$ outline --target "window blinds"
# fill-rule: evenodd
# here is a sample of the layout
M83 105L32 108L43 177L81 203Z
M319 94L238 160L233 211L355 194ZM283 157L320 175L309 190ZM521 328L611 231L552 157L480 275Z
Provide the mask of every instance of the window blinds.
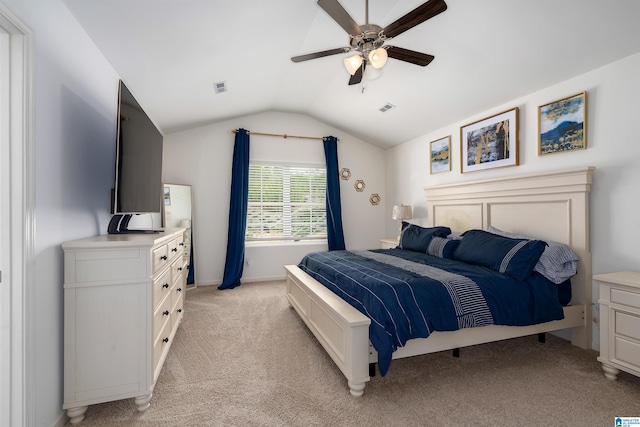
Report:
M249 185L246 241L273 241L326 239L326 168L303 167L280 165L252 164L249 170Z

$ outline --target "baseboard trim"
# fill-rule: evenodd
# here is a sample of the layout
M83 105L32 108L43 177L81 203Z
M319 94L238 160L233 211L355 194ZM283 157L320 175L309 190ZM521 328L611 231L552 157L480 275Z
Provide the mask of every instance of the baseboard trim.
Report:
M279 276L272 276L252 277L242 278L240 283L254 283L259 282L278 281L282 281L286 280L286 276L284 274ZM218 286L223 282L220 280L213 280L211 281L198 281L197 287L212 286Z

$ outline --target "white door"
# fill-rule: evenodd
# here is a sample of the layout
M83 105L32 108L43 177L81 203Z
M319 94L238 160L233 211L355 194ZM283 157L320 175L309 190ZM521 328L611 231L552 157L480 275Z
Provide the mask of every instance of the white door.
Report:
M34 185L32 127L33 35L30 29L0 0L0 426L33 425L33 404L32 369L28 369L28 356L33 350L29 320L31 296L31 279L33 275L34 217Z
M9 81L8 77L9 55L9 35L0 27L0 425L10 425L10 391L11 321L10 290L7 274L5 259L8 255L6 234L7 228L6 222L8 218L7 214L9 195L7 189L7 180L5 174L7 167L9 135Z

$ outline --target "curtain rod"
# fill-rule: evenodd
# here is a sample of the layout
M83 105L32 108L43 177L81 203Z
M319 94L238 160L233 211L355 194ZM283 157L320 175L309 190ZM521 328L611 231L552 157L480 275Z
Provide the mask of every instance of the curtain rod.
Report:
M324 137L299 136L298 135L278 134L269 133L257 132L247 131L250 135L252 134L256 135L271 136L282 137L285 139L290 138L309 139L320 140L324 140ZM231 133L237 133L237 129L233 129ZM340 141L340 138L336 140Z

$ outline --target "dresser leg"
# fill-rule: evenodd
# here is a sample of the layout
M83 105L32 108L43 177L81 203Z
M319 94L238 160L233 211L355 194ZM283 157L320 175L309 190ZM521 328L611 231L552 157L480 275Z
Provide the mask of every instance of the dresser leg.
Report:
M88 406L83 406L79 407L71 408L67 409L67 416L69 417L71 425L72 424L76 424L82 422L85 417L85 413L88 408Z
M605 364L602 364L602 369L603 367L605 377L610 380L616 380L619 372L620 371L616 368L612 367Z
M146 410L150 407L150 401L152 397L152 393L148 394L150 395L140 396L135 398L135 402L140 412L144 412Z

